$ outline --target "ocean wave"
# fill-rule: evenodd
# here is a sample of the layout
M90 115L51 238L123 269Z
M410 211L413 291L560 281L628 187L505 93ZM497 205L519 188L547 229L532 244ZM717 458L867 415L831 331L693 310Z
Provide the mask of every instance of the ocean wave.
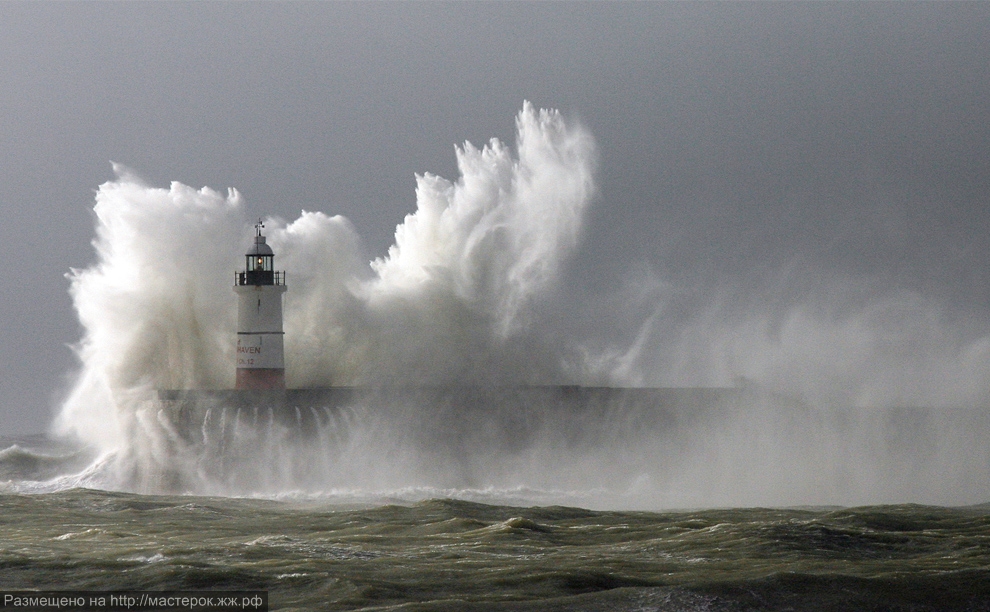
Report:
M272 493L253 493L245 497L260 499L268 499L280 501L324 503L334 505L365 505L374 506L390 504L409 505L436 499L449 499L496 505L522 506L541 505L592 505L597 501L610 495L605 489L579 490L565 490L541 489L527 486L466 488L419 486L406 487L378 489L345 488L320 491L291 491Z
M73 471L78 470L91 460L91 455L84 449L58 449L63 452L47 452L16 443L0 450L0 481L13 481L48 480Z

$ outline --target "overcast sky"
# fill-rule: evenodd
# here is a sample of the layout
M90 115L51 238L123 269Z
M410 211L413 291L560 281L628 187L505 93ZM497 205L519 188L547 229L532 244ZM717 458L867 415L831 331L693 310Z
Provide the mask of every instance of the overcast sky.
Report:
M301 3L3 3L0 9L0 252L4 260L0 297L0 433L42 431L75 364L70 345L81 337L63 275L93 262L93 196L97 186L113 177L110 160L129 166L152 184L239 189L250 214L296 218L302 208L344 215L353 222L371 258L385 253L397 224L415 209L415 173L430 172L456 180L454 144L513 138L514 117L525 101L559 110L588 127L599 145L598 196L588 220L586 236L565 280L575 302L590 303L641 274L696 293L695 305L713 296L752 304L767 300L768 288L798 300L837 279L859 279L877 291L903 291L928 296L980 334L988 332L990 291L990 3Z

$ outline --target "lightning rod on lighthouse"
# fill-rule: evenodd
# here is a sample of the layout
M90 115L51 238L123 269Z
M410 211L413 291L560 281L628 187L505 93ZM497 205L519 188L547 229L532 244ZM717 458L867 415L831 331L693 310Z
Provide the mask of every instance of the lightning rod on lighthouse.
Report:
M245 271L236 273L234 290L238 296L238 323L236 357L236 389L285 389L285 379L283 343L282 296L286 292L285 273L274 270L274 253L262 232L264 226L259 219L253 246L246 254Z

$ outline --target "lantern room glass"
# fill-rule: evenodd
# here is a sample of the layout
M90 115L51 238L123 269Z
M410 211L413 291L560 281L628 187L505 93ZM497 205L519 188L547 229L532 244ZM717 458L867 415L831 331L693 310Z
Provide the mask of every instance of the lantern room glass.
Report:
M269 255L248 255L246 258L246 270L250 272L261 271L273 271L273 256Z

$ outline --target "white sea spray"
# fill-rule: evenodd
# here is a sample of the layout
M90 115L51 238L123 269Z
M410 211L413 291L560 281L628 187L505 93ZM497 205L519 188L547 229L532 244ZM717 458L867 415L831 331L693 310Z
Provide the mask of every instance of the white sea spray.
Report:
M741 386L731 400L679 406L666 412L650 404L572 407L556 401L529 403L513 412L496 392L475 406L419 405L414 397L378 397L375 404L304 408L282 423L271 406L202 405L203 421L183 432L156 394L159 389L226 389L233 385L236 302L230 287L252 232L239 194L173 183L168 189L147 186L124 167L96 193L96 263L70 273L71 294L85 333L76 347L81 369L54 427L94 448L91 466L52 478L12 483L13 490L39 492L81 487L275 497L323 498L373 504L441 496L497 502L636 507L897 502L975 503L990 496L987 401L990 394L990 340L943 317L937 300L908 292L852 291L857 279L824 278L811 290L740 302L713 292L679 317L677 303L690 293L651 272L631 276L626 290L588 305L595 312L585 329L558 326L556 292L569 258L578 247L589 205L595 197L595 142L582 126L526 104L518 116L515 148L493 140L480 149L467 143L455 150L460 176L452 181L428 174L417 177L416 208L396 229L394 244L382 258L362 261L360 238L346 218L305 210L296 220L265 219L265 232L288 279L285 309L287 383L292 387L522 386L536 384L676 386ZM304 441L292 432L306 421L315 429Z
M265 228L279 268L289 271L285 315L288 385L301 387L366 384L503 384L563 382L570 376L560 347L544 337L534 306L557 281L562 266L578 243L584 213L594 195L595 145L587 131L553 111L537 110L527 103L518 115L515 151L495 139L479 150L468 142L456 150L460 178L453 182L428 174L417 177L416 208L396 230L396 242L386 256L369 263L359 261L360 241L346 218L305 211L292 223L267 218ZM74 387L54 425L59 434L72 435L118 459L115 480L126 483L136 466L159 463L194 476L197 460L182 455L183 442L155 405L159 389L219 389L232 387L236 305L229 285L250 233L240 195L232 188L226 196L209 188L195 189L175 182L167 189L147 186L124 167L116 164L117 179L100 186L96 198L96 263L70 273L71 295L85 333L76 347L81 366Z

